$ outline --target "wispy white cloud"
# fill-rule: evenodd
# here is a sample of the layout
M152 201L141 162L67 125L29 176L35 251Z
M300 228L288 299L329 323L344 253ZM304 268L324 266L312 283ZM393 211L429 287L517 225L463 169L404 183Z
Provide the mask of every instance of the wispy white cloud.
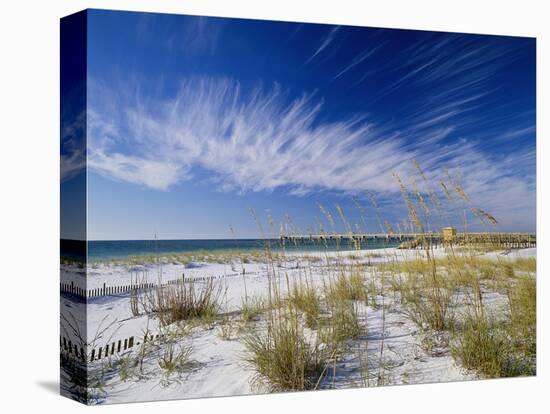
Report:
M350 70L364 61L370 57L374 54L382 47L383 47L383 44L379 45L379 46L368 49L364 51L353 59L350 64L349 64L336 74L333 79L336 79L340 77Z
M500 135L500 138L503 139L511 140L521 138L527 136L536 132L536 130L535 126L528 126L528 127L511 130L507 131Z
M458 101L476 96L473 100L490 95L497 90L488 90L487 85L493 79L508 65L521 58L523 51L519 43L515 45L503 44L494 38L488 37L481 39L472 37L471 35L449 34L435 34L424 37L417 42L390 55L385 62L376 69L392 73L391 80L378 90L371 103L397 96L411 90L421 90L426 92L421 102L411 100L412 105L422 104L431 107L449 102L453 105Z
M216 24L212 24L212 20L216 18L200 16L197 16L187 19L183 29L183 37L174 41L187 53L191 55L202 54L212 54L218 47L223 26L220 21L216 21Z
M179 24L175 25L171 16L167 15L151 13L140 13L137 22L135 35L138 42L143 45L148 46L150 42L155 42L159 27L165 29L171 26L171 30L167 30L162 43L157 43L158 47L165 48L168 53L183 53L188 56L195 56L199 54L207 55L214 53L218 46L223 27L223 20L212 17L200 16L183 16Z
M444 179L442 168L446 166L453 175L460 176L466 191L472 195L475 203L504 217L515 217L517 205L530 211L534 210L534 176L519 176L512 173L514 168L531 168L534 164L534 149L500 158L484 153L473 140L452 140L450 144L441 144L455 130L449 116L434 117L429 123L424 116L390 127L380 128L375 121L359 117L335 122L322 122L323 101L314 95L308 93L292 101L279 86L243 91L239 83L231 80L195 79L184 83L172 99L141 99L139 95L121 97L93 82L90 91L92 107L88 115L89 168L103 176L157 190L167 190L186 180L208 180L220 191L245 192L266 192L281 189L297 196L319 191L335 191L345 193L358 193L366 190L389 194L398 194L398 187L391 173L395 171L405 177L414 173L411 160L418 159L430 179L436 183Z
M111 177L115 179L140 185L159 190L166 190L177 182L185 177L179 165L163 160L155 160L118 153L108 154L99 149L94 152L89 161L89 167L102 175Z
M317 56L322 52L335 40L337 33L340 28L340 26L334 26L329 32L320 45L312 55L306 60L304 64L308 64L310 62Z
M60 176L62 182L69 180L84 171L86 167L86 113L83 112L68 120L62 120L60 162Z
M296 191L311 191L317 189L335 189L345 191L358 191L365 186L381 190L391 183L387 179L381 180L383 173L395 168L414 153L400 151L401 139L383 139L370 124L359 118L330 123L316 123L323 103L313 95L304 95L299 99L288 101L285 93L277 86L268 91L258 88L250 93L242 93L239 83L227 80L198 79L184 84L175 98L167 101L150 101L146 104L136 96L133 102L113 102L125 98L113 96L108 90L96 91L96 95L112 102L97 104L91 110L88 130L90 167L100 174L157 189L165 190L179 181L190 178L194 168L201 168L211 173L213 179L221 189L237 191L270 191L280 187L289 187Z

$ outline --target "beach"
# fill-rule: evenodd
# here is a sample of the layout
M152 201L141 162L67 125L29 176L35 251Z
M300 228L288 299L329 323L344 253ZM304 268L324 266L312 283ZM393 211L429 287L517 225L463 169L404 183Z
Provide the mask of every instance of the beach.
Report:
M63 267L63 279L90 290L111 286L145 283L155 286L135 294L134 298L147 298L147 293L163 285L192 284L197 291L210 284L215 285L219 306L215 316L205 321L195 320L180 321L164 326L155 314L132 314L130 292L87 298L87 310L79 316L85 320L89 349L95 349L95 360L89 363L89 374L93 385L95 376L101 385L90 389L91 400L96 403L106 403L236 395L270 392L270 387L258 379L257 371L247 361L247 350L244 339L250 330L261 331L266 329L266 316L260 312L248 321L243 320L243 308L249 303L266 301L269 287L277 289L279 297L286 297L294 286L306 283L320 293L337 278L341 269L360 268L365 287L373 291L367 301L353 301L360 332L355 338L347 340L344 352L328 364L316 389L325 389L417 383L445 382L481 378L478 374L461 366L451 354L447 338L427 348L425 332L412 320L398 292L388 288L389 282L380 269L391 263L426 260L426 253L440 259L448 256L444 248L429 251L388 248L375 250L312 252L295 252L268 260L244 263L237 258L221 263L194 261L182 264L166 257L158 257L155 262L135 263L92 263L85 271L69 264ZM188 359L180 371L167 374L158 366L169 346L189 350ZM483 259L505 262L536 257L536 248L510 251L494 251L475 254ZM507 303L506 293L485 286L482 291L484 307L500 314ZM121 362L138 354L144 345L144 335L154 338L140 363L139 371L134 365L131 373L120 374ZM79 312L74 295L63 295L61 313L74 318ZM116 342L134 337L131 349L113 352ZM457 305L468 300L468 291L455 291ZM78 338L68 329L61 333L74 344L78 343ZM315 331L305 327L305 335L316 335ZM104 355L98 359L99 347Z

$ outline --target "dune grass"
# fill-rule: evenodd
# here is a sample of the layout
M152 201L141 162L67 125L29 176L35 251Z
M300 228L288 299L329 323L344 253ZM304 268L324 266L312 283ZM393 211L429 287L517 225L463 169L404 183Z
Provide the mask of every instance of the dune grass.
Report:
M267 330L254 330L244 337L244 343L248 352L245 360L257 371L254 379L256 383L265 386L271 391L291 391L310 390L316 388L322 377L327 358L326 351L315 338L306 336L303 327L292 308L288 308L283 314L271 320L268 324Z
M221 285L213 279L207 279L204 284L199 285L191 280L172 285L164 285L160 284L156 287L140 294L134 293L131 297L131 308L133 314L138 314L155 315L159 320L162 326L167 326L175 322L193 319L198 319L211 320L216 317L220 308Z
M452 350L453 356L466 368L476 371L487 378L513 377L534 375L536 371L536 351L535 324L531 315L533 306L531 301L511 306L511 313L505 317L499 317L485 313L469 313L456 328ZM519 321L523 316L527 319ZM528 294L528 292L524 292L519 295Z
M319 296L315 287L310 284L294 282L288 295L288 299L295 308L303 313L306 326L310 328L317 326L321 309L321 305Z
M269 309L268 303L265 298L261 297L247 297L243 302L241 308L241 319L245 322L250 322L256 320Z
M169 381L172 375L176 373L185 372L190 362L190 357L192 353L192 347L174 343L175 342L169 342L164 348L158 360L158 366L164 372L164 381Z

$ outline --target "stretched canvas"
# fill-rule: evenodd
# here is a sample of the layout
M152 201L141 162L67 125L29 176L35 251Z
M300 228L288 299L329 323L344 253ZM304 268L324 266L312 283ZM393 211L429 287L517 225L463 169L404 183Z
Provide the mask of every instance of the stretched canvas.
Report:
M536 42L535 38L101 10L86 10L61 19L61 231L60 332L61 394L87 404L97 404L473 380L536 375Z

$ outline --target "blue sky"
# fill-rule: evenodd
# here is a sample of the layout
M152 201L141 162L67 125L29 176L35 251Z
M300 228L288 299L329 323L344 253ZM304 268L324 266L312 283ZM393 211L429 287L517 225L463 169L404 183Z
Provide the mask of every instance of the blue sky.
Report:
M432 190L442 202L444 214L433 207L421 216L434 228L463 221L463 211L475 207L488 211L498 219L498 225L490 230L535 231L535 39L474 35L155 14L100 11L92 11L88 14L88 238L93 239L150 239L155 233L160 238L216 238L235 237L258 237L260 232L249 211L252 207L264 222L267 214L273 215L274 227L264 226L265 233L277 234L283 222L305 233L331 227L319 204L337 216L336 206L341 206L352 226L360 226L362 231L380 231L379 219L406 228L407 215L398 183L391 173L397 173L411 190L415 188L425 196ZM452 202L446 200L440 182L452 186L446 172L470 195L468 204L454 193ZM469 228L484 228L472 214L468 213ZM430 184L426 184L411 160L417 160ZM376 199L378 210L371 205L367 193ZM342 231L345 225L336 218L336 230Z

